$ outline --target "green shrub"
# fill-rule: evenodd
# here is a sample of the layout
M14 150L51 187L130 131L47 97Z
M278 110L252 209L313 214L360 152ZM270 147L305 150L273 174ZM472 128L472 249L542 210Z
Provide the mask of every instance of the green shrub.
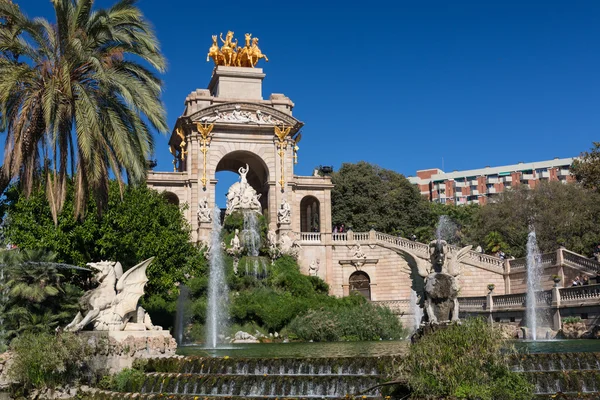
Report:
M405 333L398 319L388 308L375 306L367 302L357 295L350 296L356 303L349 301L333 303L321 309L312 309L304 314L297 317L288 325L287 330L303 340L324 341L336 341L340 340L351 341L377 340L384 339L400 339L404 337Z
M563 324L572 324L581 322L582 320L580 317L576 316L571 316L563 319Z
M142 387L145 380L145 375L142 370L133 368L126 368L115 374L106 376L101 381L98 386L102 389L119 392L141 392Z
M489 325L482 319L468 319L461 325L453 325L440 329L424 336L416 343L412 345L400 368L400 375L414 398L450 398L492 400L523 400L532 398L532 387L523 376L511 371L509 367L509 359L513 354L506 341L499 330Z
M27 333L15 338L11 344L11 349L14 353L14 359L9 371L10 377L21 385L26 390L50 387L55 387L76 381L84 376L88 370L86 360L91 354L91 350L79 336L67 332L56 336L45 333Z

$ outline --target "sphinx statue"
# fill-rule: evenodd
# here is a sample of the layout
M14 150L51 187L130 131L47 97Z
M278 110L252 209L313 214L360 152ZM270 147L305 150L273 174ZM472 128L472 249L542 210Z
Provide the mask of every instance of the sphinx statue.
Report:
M104 261L86 264L95 271L95 279L99 282L99 286L84 293L79 303L81 309L71 323L65 327L65 331L80 331L90 325L95 331L151 330L161 330L162 327L153 326L149 316L142 307L138 305L139 298L144 294L144 288L147 281L146 270L147 266L153 261L154 256L133 267L124 273L120 262Z

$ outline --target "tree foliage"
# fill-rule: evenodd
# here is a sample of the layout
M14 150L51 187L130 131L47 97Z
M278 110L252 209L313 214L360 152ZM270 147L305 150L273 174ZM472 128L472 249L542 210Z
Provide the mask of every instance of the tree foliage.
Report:
M600 142L593 142L593 146L589 152L584 152L581 154L579 159L574 160L570 171L575 175L576 179L585 187L595 190L600 191Z
M0 284L0 291L2 298L0 302L0 317L2 321L2 342L9 343L14 337L27 333L51 333L57 327L66 324L76 313L78 299L83 292L78 285L82 283L78 276L67 269L54 263L56 258L54 254L38 250L25 250L16 249L0 251L0 267L4 276Z
M154 33L133 0L120 0L108 9L93 10L94 0L53 0L56 20L52 23L42 18L29 19L12 1L0 1L0 35L0 130L7 133L2 171L4 180L18 176L26 196L30 195L40 174L44 177L51 214L56 224L65 203L68 175L75 176L73 213L77 216L83 215L89 194L93 193L99 208L107 204L109 171L123 187L124 174L129 182L140 182L146 174L146 159L154 149L150 127L162 132L167 130L165 111L160 99L162 85L153 70L164 72L166 64Z
M176 292L175 282L182 282L187 274L199 275L205 272L206 262L189 240L189 227L179 206L168 203L163 195L144 186L128 186L121 197L119 184L112 180L109 186L108 208L101 217L94 211L83 221L78 221L70 211L60 215L55 226L52 219L50 207L46 201L43 187L27 198L15 187L8 191L5 205L7 209L6 239L21 248L31 249L40 248L55 251L57 261L84 266L87 262L105 260L119 260L126 269L147 258L157 256L147 271L150 280L146 288L150 294ZM64 209L71 211L74 206L74 189L69 187ZM95 203L90 200L88 206L95 211Z
M501 250L515 257L524 257L528 233L531 227L535 228L539 247L542 252L554 251L561 245L574 252L590 255L594 245L600 242L600 227L597 223L600 218L600 194L586 189L576 184L564 184L560 182L543 182L532 190L524 186L503 192L495 201L480 208L470 229L470 237L472 241L486 246L486 251L491 252Z
M410 236L418 227L428 225L430 212L429 206L420 194L417 188L413 185L401 174L362 161L355 164L344 163L340 169L332 174L332 182L335 186L332 190L332 220L334 225L344 224L356 231L366 231L372 228L382 232Z

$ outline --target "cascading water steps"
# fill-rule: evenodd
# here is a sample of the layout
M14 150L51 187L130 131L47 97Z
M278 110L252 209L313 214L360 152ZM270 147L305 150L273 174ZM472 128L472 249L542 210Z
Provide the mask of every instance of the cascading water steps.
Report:
M129 385L128 391L138 399L165 398L181 399L258 398L301 399L340 399L361 394L359 398L374 399L381 398L381 392L377 389L362 393L384 381L385 370L396 362L395 356L383 357L325 358L233 358L187 357L149 360L145 368L145 378L143 383ZM89 399L103 399L134 398L122 393L97 391L90 395Z
M530 354L522 355L515 359L512 370L521 373L534 385L534 393L540 398L553 398L558 393L576 396L567 398L578 398L580 393L589 398L600 399L600 353L587 352L589 353L576 353Z

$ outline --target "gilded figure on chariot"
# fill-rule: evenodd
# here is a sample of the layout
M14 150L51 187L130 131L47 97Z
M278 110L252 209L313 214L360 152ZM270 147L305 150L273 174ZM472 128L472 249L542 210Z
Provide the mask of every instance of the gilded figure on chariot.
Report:
M256 37L252 38L252 33L245 33L245 43L244 47L238 47L238 39L234 39L234 31L228 31L224 40L221 32L219 37L223 45L219 48L217 35L212 35L212 44L207 55L207 62L212 58L215 65L245 67L249 67L254 68L260 59L264 58L267 63L269 58L262 53L258 45L259 39Z

